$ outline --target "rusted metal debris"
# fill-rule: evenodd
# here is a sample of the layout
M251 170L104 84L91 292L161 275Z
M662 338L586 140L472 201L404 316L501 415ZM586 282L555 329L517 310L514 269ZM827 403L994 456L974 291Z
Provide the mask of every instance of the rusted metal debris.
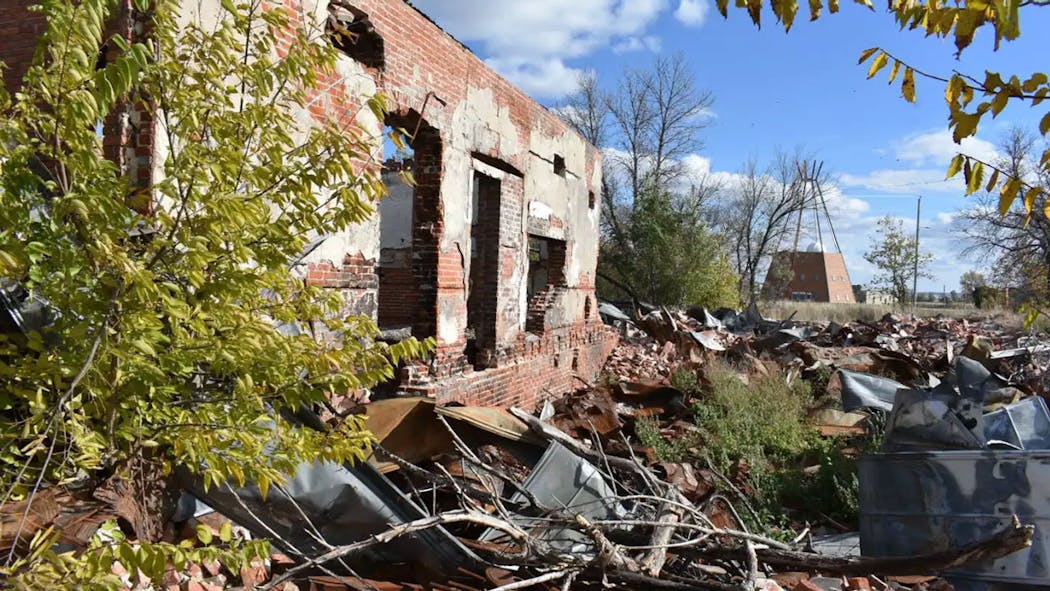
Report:
M249 490L194 491L205 501L235 520L239 534L272 536L280 554L240 572L223 572L215 565L197 565L166 575L165 590L229 588L354 590L597 589L771 589L950 589L951 585L930 576L941 570L1010 556L1032 544L1032 526L1010 522L982 532L983 537L905 557L829 556L811 552L804 536L790 543L749 532L740 514L753 511L746 501L748 464L742 462L728 475L703 464L665 461L640 442L634 427L647 420L670 440L689 438L697 427L686 419L695 392L671 385L676 371L698 376L697 391L705 390L703 366L717 360L733 365L744 382L780 373L818 385L820 394L839 403L810 413L814 428L829 436L864 433L873 409L894 410L899 391L922 391L965 370L962 388L1002 412L990 419L1002 433L1012 427L1018 441L1033 437L1015 427L1024 418L1003 405L1045 391L1041 345L991 325L943 319L923 320L889 317L874 323L798 323L764 319L755 307L745 312L695 310L625 314L603 303L602 316L622 326L625 336L608 361L604 381L553 401L542 414L521 410L435 405L431 399L403 398L370 403L363 409L378 446L366 466L305 466L289 486L265 500ZM28 519L36 528L59 524L69 545L83 547L100 521L114 513L103 504L84 504L56 491L43 491ZM218 528L226 518L191 499L192 510L179 516L167 537L193 536L193 523ZM19 506L0 507L5 533ZM127 589L148 588L129 575ZM975 357L982 374L959 356Z

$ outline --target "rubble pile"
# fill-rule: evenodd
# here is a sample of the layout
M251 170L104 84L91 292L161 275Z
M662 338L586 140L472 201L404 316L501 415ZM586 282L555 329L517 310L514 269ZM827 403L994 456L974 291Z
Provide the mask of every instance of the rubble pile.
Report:
M687 449L676 459L642 441L639 430L646 424L665 441L702 443L690 409L710 388L705 369L716 362L734 370L744 384L772 376L809 382L814 398L812 429L827 437L860 435L885 423L884 452L919 453L928 462L931 450L969 450L983 454L1050 449L1050 415L1043 400L1047 348L1027 336L985 323L940 319L884 318L878 323L806 323L765 319L753 307L745 312L659 309L626 314L602 303L602 316L622 330L622 343L608 361L603 381L534 409L437 406L432 399L397 397L373 402L361 407L377 443L368 463L350 466L321 463L301 467L285 485L264 495L255 486L206 488L189 474L168 534L173 540L198 540L197 527L209 527L217 536L230 521L235 536L270 538L279 551L234 573L209 563L166 574L164 591L239 588L335 590L618 589L816 591L907 589L949 591L953 584L935 576L1026 557L1042 539L1018 502L1013 517L942 535L934 543L894 522L871 495L880 490L883 500L914 484L882 475L883 485L865 486L864 477L887 469L884 457L861 465L861 556L845 531L859 524L797 523L798 535L777 535L755 527L758 520L748 502L747 465L725 474L701 459L703 450ZM72 526L63 542L81 547L108 514L95 506L79 519L73 504L56 500L54 514ZM128 590L152 588L131 573L118 573ZM17 507L2 507L0 523L14 522Z

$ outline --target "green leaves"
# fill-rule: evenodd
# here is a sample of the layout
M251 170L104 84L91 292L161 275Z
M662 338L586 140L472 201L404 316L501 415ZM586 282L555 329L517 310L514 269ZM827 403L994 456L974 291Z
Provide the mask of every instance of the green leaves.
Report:
M12 106L0 92L0 163L0 275L17 277L61 312L46 336L34 333L22 342L0 340L0 405L12 420L1 424L0 487L22 496L40 479L44 486L95 475L101 469L118 474L144 455L168 471L178 465L199 473L209 487L255 482L263 489L282 483L301 461L361 462L370 453L371 437L355 416L312 430L282 419L282 411L320 407L331 393L359 392L393 376L396 363L418 359L433 351L433 341L377 344L378 329L370 319L350 316L339 294L310 285L288 267L314 236L343 233L369 216L384 188L377 175L358 166L375 150L370 134L345 121L303 121L322 77L334 75L337 51L304 35L285 36L293 22L282 8L254 14L247 3L227 3L219 20L195 23L175 13L178 3L149 3L148 38L112 38L107 64L96 71L96 56L110 18L111 0L44 1L41 9L49 23L36 61L27 74L19 102ZM109 576L113 561L154 574L159 566L201 555L239 557L260 547L242 544L228 528L199 533L200 547L110 544L77 557L34 558L18 572L31 588L67 587L53 582L81 574L94 584ZM106 135L132 131L164 138L154 175L106 159L96 127L106 118ZM294 322L345 338L328 340L277 331L278 324ZM361 100L381 119L386 100L379 96ZM137 187L140 177L159 179L147 188ZM128 118L105 117L119 108ZM289 41L277 51L275 38Z
M203 524L198 524L196 527L196 533L198 540L202 543L206 545L211 544L213 540L213 534L210 526Z
M914 238L903 229L902 221L886 216L877 222L878 235L874 237L868 250L864 255L865 259L879 270L874 280L873 284L891 290L898 302L907 302L913 270L917 269L920 276L929 277L928 268L933 259L933 255L919 251Z
M123 43L126 48L122 55L102 69L96 71L94 75L93 93L95 97L98 116L103 117L108 112L110 107L129 94L137 81L137 76L147 68L149 59L148 49L144 44L138 43L129 46Z
M188 540L177 544L128 541L113 520L101 525L99 529L105 535L93 538L83 553L68 552L60 554L51 549L58 546L60 532L52 528L39 533L32 540L29 553L6 567L0 567L0 574L16 588L31 589L87 588L96 589L121 589L126 587L125 583L112 572L118 563L124 572L140 573L155 583L161 581L166 570L172 566L177 571L184 571L189 563L216 563L233 572L255 559L265 559L271 555L271 547L267 540L241 540L231 535L218 543L211 537L200 545Z

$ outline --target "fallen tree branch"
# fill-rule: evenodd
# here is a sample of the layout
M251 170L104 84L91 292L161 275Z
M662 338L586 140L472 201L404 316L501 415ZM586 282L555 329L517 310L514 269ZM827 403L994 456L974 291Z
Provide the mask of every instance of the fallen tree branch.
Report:
M575 520L580 527L591 539L595 543L597 550L597 556L596 560L604 571L610 568L617 570L624 570L636 572L640 569L638 563L623 553L621 549L614 544L595 526L582 515L576 515Z
M667 559L667 547L676 530L676 524L681 520L683 509L665 501L660 507L657 521L666 524L654 528L650 544L653 548L641 559L641 566L644 572L653 577L658 577Z
M974 563L998 559L1029 547L1034 534L1034 526L1022 525L1015 517L1012 525L989 538L957 548L907 557L835 557L773 548L757 550L756 554L761 563L791 570L819 571L830 575L863 576L875 573L890 576L903 576L922 575L954 569ZM681 551L683 555L698 557L742 561L747 559L747 550L743 547L713 546L706 548L694 548Z
M615 456L606 455L604 458L596 452L587 448L565 433L545 423L528 413L512 406L509 411L514 416L525 422L532 431L545 440L559 443L580 457L599 464L605 459L611 467L630 472L639 472L638 466L629 460ZM646 474L640 474L644 478L653 476Z
M704 581L679 577L669 577L665 579L661 579L642 574L618 571L606 573L607 578L611 581L635 586L639 589L654 589L666 591L742 591L742 586L724 584L712 581Z
M578 569L564 569L562 570L546 573L532 578L514 582L491 589L490 591L513 591L544 583L574 576L578 572Z
M443 525L458 523L471 523L484 526L501 531L526 546L535 546L541 542L532 538L519 528L503 520L479 512L453 512L423 518L394 526L383 532L372 536L368 539L351 544L336 547L329 551L313 558L308 562L293 567L261 588L264 591L272 589L316 563L320 564L359 553L373 546L386 544L404 535Z
M746 586L749 588L754 588L758 577L759 566L759 562L756 549L753 543L749 540L745 542L744 546L747 556L748 571L747 572L747 581Z

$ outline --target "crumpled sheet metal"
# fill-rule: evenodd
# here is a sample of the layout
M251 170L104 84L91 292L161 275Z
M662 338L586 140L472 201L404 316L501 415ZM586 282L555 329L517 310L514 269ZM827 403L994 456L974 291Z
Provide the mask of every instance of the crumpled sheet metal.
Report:
M821 328L805 325L779 329L765 337L758 339L753 343L753 347L757 350L772 350L794 342L811 340L822 332Z
M554 441L547 449L523 485L543 507L569 510L592 520L614 519L624 514L624 509L615 501L616 491L603 478L597 468ZM593 542L584 534L576 530L559 526L538 525L529 529L531 534L544 540L557 550L569 553L594 552ZM500 537L501 533L491 530L481 536L482 540L491 541ZM518 492L511 500L520 503L529 502ZM522 520L522 525L529 525L528 520Z
M978 361L964 356L960 356L955 359L954 372L956 381L961 392L966 396L981 400L986 404L990 404L1010 399L1013 391L1009 387L1009 382L1003 378L994 374Z
M1023 584L1045 589L1050 582L1050 496L1050 451L966 451L915 452L865 455L859 460L861 549L864 556L909 556L972 543L997 533L1016 515L1022 523L1035 525L1035 535L1031 547L990 563L979 563L948 573L984 582L1008 584L1010 589Z
M372 402L365 406L366 426L382 447L401 458L417 463L428 459L437 454L451 450L453 446L451 435L436 419L435 399L424 397L403 397ZM384 460L381 454L370 458L369 462L385 473L398 469L398 464Z
M632 319L620 309L612 304L607 302L600 302L598 309L600 315L607 320L617 321L627 323L633 323Z
M930 385L930 377L915 359L905 354L862 346L839 347L835 346L819 346L808 342L800 341L790 345L789 350L800 357L808 366L821 365L828 365L836 368L888 377L914 387L925 387Z
M1029 450L1050 450L1050 412L1044 399L1038 396L1031 396L1011 405L1005 406L984 416L985 435L990 444L994 442L1002 442L1016 449Z
M907 389L903 384L887 378L843 369L838 371L839 378L841 383L843 408L848 412L868 408L876 409L888 412L892 410L898 390Z
M893 409L889 416L883 449L887 451L942 449L980 449L986 446L983 427L983 406L980 401L961 396L950 384L945 383L930 391L904 389L898 391Z
M183 479L191 493L233 521L260 537L273 537L269 530L277 534L276 544L281 545L281 541L308 555L317 555L331 549L320 544L311 533L304 517L290 499L294 500L317 529L326 542L334 546L351 544L387 530L392 526L425 517L424 513L370 464L349 467L331 462L319 462L312 464L302 464L281 488L272 487L264 499L257 485L249 485L232 491L225 486L213 486L205 490L201 479L185 474ZM436 527L403 536L360 556L360 560L379 560L412 562L433 573L451 573L462 567L479 565L479 559L443 528ZM291 547L286 547L291 554L297 554Z
M695 342L706 350L720 352L726 351L726 347L723 343L713 331L692 331L688 333Z
M26 336L33 332L40 332L54 321L59 314L51 306L49 301L28 290L20 283L0 277L0 334L10 334L21 333Z
M1044 402L1027 399L1020 405L1012 405L985 415L985 406L1016 398L1019 394L1007 381L991 373L980 363L965 357L957 357L953 372L941 384L930 390L898 390L889 418L884 450L895 451L951 449L976 449L1010 447L1018 449L1047 449L1050 445L1050 419Z

